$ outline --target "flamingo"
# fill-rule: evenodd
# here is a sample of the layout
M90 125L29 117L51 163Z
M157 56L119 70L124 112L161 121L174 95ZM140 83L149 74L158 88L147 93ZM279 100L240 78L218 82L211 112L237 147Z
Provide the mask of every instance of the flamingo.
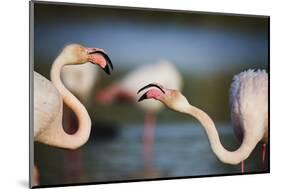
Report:
M75 64L82 64L88 62L98 65L106 71L109 75L113 67L110 60L106 54L102 49L94 48L87 48L78 44L72 44L65 47L59 56L55 60L51 69L51 82L37 72L34 72L34 140L53 146L71 149L76 149L85 143L89 137L91 126L91 120L86 109L74 95L65 88L60 78L61 69L66 65ZM63 102L72 109L78 118L79 124L77 132L72 135L65 133L62 126L62 111L63 103Z
M149 83L155 81L163 85L180 90L182 85L182 79L180 74L173 64L166 60L160 60L153 64L149 64L141 66L130 72L126 75L120 80L104 88L97 92L97 101L104 103L112 103L119 100L135 103L137 99L137 95L135 93L140 87ZM144 121L143 148L144 162L145 170L150 171L152 166L151 161L154 141L155 115L162 109L163 105L158 102L153 102L151 103L146 103L138 104L140 108L146 112Z
M165 88L162 85L154 83L149 84L139 90L138 93L142 92L143 90L148 89L137 101L141 101L147 99L154 99L163 103L170 109L175 111L195 117L201 124L205 130L211 147L214 153L221 162L228 164L237 164L241 163L241 172L244 173L244 162L249 156L259 141L262 143L262 162L264 166L265 160L266 144L268 144L268 75L265 70L248 70L234 76L230 89L230 100L231 118L236 136L242 142L240 147L234 151L229 151L224 148L220 141L220 139L213 120L202 110L190 104L184 95L177 90Z
M87 48L78 44L72 44L65 47L60 54L55 60L51 69L51 81L50 81L38 73L34 71L34 140L45 144L62 148L75 149L86 143L89 137L91 128L91 120L86 109L78 99L67 90L60 79L60 75L62 68L66 65L79 65L88 62L99 65L107 74L110 74L113 69L113 65L104 50L97 48ZM70 135L64 132L62 124L62 118L63 102L72 109L77 116L79 123L78 129L75 134ZM33 183L38 185L38 179L36 179L38 172L35 167L33 172L34 176Z

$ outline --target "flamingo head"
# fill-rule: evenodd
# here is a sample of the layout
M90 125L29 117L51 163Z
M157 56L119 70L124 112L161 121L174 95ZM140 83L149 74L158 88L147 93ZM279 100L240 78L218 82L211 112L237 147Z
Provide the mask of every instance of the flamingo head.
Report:
M138 94L147 89L148 89L145 93L144 92L140 98L139 98L138 102L140 102L147 99L152 99L157 100L161 102L165 105L172 110L180 112L185 112L188 107L191 106L186 98L180 91L172 89L167 89L162 86L162 85L156 83L152 83L147 85L142 88L137 92Z
M108 74L111 74L112 69L113 71L113 66L108 56L103 49L97 48L91 48L85 47L81 45L77 44L73 44L66 46L63 50L62 54L68 63L69 62L71 64L83 64L87 62L90 62L99 66Z

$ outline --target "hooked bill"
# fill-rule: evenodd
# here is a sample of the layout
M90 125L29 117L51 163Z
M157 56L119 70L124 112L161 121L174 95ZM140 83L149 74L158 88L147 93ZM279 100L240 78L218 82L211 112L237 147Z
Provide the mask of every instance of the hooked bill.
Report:
M96 51L89 53L92 54L98 53L102 55L104 57L106 61L106 65L103 69L106 73L110 75L114 68L112 63L110 59L107 54L102 51Z

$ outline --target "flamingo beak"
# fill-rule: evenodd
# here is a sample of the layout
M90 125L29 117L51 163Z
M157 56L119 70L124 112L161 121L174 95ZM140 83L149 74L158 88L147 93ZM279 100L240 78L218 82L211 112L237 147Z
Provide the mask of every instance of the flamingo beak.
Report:
M142 91L146 89L151 87L155 87L159 89L164 95L165 93L165 92L161 87L156 84L150 83L152 84L149 84L143 87L139 90L138 90L137 94L138 94ZM142 95L138 100L138 102L142 101L146 99L150 98L152 97L148 96L148 92L150 91L148 91Z
M138 102L142 101L146 99L147 99L147 93L144 93L138 100Z
M107 74L110 75L114 68L112 63L108 55L102 50L92 50L94 51L90 51L89 54L95 55L93 54L99 54L103 56L101 57L103 57L105 61L105 65L102 66L102 65L98 63Z

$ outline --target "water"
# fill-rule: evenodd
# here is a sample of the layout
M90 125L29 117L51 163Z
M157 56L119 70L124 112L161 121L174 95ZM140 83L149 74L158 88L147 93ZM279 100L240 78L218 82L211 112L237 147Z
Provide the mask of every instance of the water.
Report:
M74 151L65 150L51 147L41 144L35 144L35 160L40 172L40 183L44 185L63 184L93 182L101 182L148 178L179 177L187 176L210 175L223 174L240 173L240 166L227 165L222 163L216 158L211 150L205 134L202 128L197 124L171 124L161 124L156 127L153 163L153 170L145 173L142 152L142 139L143 129L142 125L128 125L120 128L116 137L105 140L95 140L94 135L86 145L79 149ZM223 145L230 150L235 150L239 145L230 126L217 125ZM249 158L245 163L245 172L261 172L266 170L262 168L261 159L261 145L258 145Z

